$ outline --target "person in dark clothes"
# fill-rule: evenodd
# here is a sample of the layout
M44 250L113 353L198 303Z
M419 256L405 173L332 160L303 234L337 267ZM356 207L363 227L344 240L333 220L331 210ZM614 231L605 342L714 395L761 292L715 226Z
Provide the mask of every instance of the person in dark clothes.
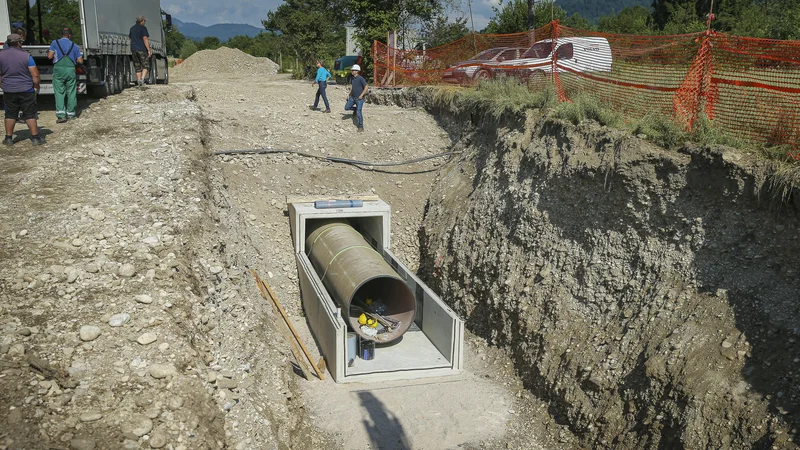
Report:
M353 77L351 91L345 106L345 111L350 111L355 106L358 123L358 132L364 132L363 116L362 109L363 111L364 97L368 90L367 82L360 74L361 67L357 64L352 66L351 73Z
M138 86L142 86L147 78L150 59L152 55L149 39L149 33L145 25L147 19L143 16L136 17L136 23L129 31L130 44Z
M18 34L9 34L6 40L8 48L0 53L0 87L3 91L5 106L5 134L4 145L14 145L13 133L16 122L20 115L27 125L30 131L32 144L36 146L44 144L44 139L39 136L36 119L37 109L36 93L40 85L40 74L31 55L21 49L23 38Z

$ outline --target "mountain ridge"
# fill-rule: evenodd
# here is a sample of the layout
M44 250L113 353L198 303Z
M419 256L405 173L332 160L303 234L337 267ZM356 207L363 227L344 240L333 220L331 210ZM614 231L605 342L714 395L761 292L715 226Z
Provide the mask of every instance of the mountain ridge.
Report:
M201 40L206 37L211 36L219 38L222 43L237 35L246 35L252 37L265 30L248 24L225 23L206 26L191 22L185 22L173 17L173 25L185 36L193 40Z

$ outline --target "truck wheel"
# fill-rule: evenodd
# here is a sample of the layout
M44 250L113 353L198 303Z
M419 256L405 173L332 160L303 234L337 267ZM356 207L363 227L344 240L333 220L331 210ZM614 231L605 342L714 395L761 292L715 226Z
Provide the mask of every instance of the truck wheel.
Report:
M131 83L131 73L132 75L131 61L129 56L123 56L123 68L124 66L123 75L123 84L124 88L130 87Z
M126 87L124 78L125 74L124 63L124 56L114 56L115 64L115 68L114 75L116 92L121 93Z
M112 74L114 67L113 62L110 56L105 56L103 63L103 71L104 75L103 80L104 81L103 88L103 97L107 97L114 94L114 78Z
M165 85L169 83L169 64L168 59L164 58L164 77L163 84L165 84Z
M348 85L350 85L352 84L353 76L350 74L348 74L345 79L345 83Z
M152 57L149 64L151 69L148 75L150 84L154 85L157 84L158 80L158 68L157 59L154 55L154 57Z

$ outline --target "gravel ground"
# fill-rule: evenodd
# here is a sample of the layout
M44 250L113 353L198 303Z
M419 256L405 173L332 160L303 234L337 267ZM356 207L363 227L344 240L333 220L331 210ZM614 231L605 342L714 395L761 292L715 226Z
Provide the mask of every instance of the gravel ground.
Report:
M371 160L401 160L446 151L450 140L425 111L366 105L366 133L357 134L350 114L308 111L315 88L278 75L256 79L211 75L170 85L133 89L93 104L76 120L58 128L49 124L48 146L34 148L26 141L0 151L0 325L0 448L164 448L309 449L352 448L344 437L325 429L318 420L325 412L309 390L311 384L296 375L275 315L259 294L248 271L255 268L270 283L292 317L302 318L285 202L288 196L375 193L393 206L393 250L414 269L419 265L418 229L438 164L435 160L382 173L290 155L212 157L209 152L241 148L272 147ZM513 374L511 360L479 339L468 337L465 380L485 387L482 392L465 386L460 408L499 411L502 427L486 422L486 433L475 433L472 420L453 425L448 439L414 440L412 448L571 448L572 436L548 417L546 405L527 394ZM393 436L374 435L366 424L351 431L371 448L385 448ZM414 417L427 403L417 408L403 408L396 417L412 431L420 424ZM346 94L344 87L330 87L331 108L341 110ZM440 400L450 387L433 384L415 389ZM54 124L52 111L43 111L41 123ZM341 389L331 382L324 389ZM381 387L364 385L365 392Z
M0 423L0 447L5 448L203 448L221 448L225 441L222 414L206 390L204 365L210 357L195 341L193 318L203 299L195 288L198 278L212 278L210 271L189 257L192 224L204 215L203 187L192 160L202 153L198 107L190 101L184 87L135 90L94 104L80 119L53 130L47 146L33 149L27 141L2 149L3 166L0 175L0 300ZM55 122L52 111L41 114L43 124Z

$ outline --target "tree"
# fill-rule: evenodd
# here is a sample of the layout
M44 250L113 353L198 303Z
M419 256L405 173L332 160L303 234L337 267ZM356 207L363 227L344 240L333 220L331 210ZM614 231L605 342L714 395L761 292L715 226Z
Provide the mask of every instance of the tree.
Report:
M577 13L574 13L561 21L561 24L573 28L583 30L590 30L594 29L594 28L587 18L584 17Z
M466 17L457 18L451 23L445 15L441 14L431 20L424 23L422 29L422 35L429 47L435 47L449 43L469 34L469 30L466 25Z
M365 50L363 55L366 70L372 66L370 51L374 40L385 41L390 31L397 31L402 36L407 36L415 26L433 19L443 8L443 4L438 0L351 0L350 7L354 25L357 30L354 35L359 47ZM404 43L398 46L403 47Z
M492 8L495 14L483 32L495 34L505 34L523 32L527 30L527 23L528 11L527 0L511 0ZM566 18L566 12L561 8L550 3L538 3L535 8L535 24L536 28L542 27L552 20L550 19L562 21ZM578 23L582 22L580 16L573 16Z
M201 41L196 43L197 50L216 50L222 46L221 42L219 38L215 36L206 36Z
M183 45L187 38L179 31L177 27L173 25L173 26L170 30L166 30L166 25L164 22L165 32L165 45L166 51L169 56L178 57L180 54Z
M36 43L49 44L51 40L61 38L61 28L67 27L71 28L74 41L81 42L82 38L80 19L79 5L77 0L41 0L42 21L39 25L39 7L35 2L31 7L26 15L27 4L25 0L8 0L10 22L21 22L29 35L32 34ZM26 24L27 16L31 18L31 24Z
M714 24L714 28L723 31L727 31L737 35L778 39L800 39L800 2L793 0L774 0L767 2L755 2L747 0L743 5L741 1L726 0L717 15L718 19Z
M634 34L641 35L654 33L654 28L653 19L649 9L642 6L634 6L623 9L617 16L604 16L600 18L598 25L599 30L607 33L628 34Z
M262 22L265 28L274 34L280 34L288 53L299 58L304 66L313 66L314 59L332 59L345 53L345 44L346 0L287 0L274 11L268 12L267 19Z
M706 30L706 25L696 14L694 5L689 2L682 3L677 1L673 3L665 3L661 9L657 9L653 16L658 27L667 35L691 33Z
M188 58L198 51L197 45L191 40L186 39L184 42L180 50L179 55L180 59L186 59Z

